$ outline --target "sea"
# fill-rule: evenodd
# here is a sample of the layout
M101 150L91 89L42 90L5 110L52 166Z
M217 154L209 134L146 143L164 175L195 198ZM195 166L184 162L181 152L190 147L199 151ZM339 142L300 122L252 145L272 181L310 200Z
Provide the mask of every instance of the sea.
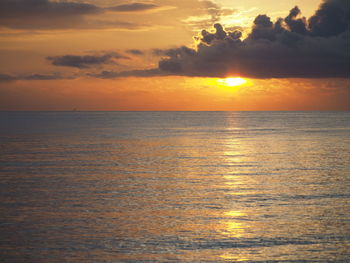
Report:
M58 262L126 262L294 262L350 262L350 112L115 112L0 112L0 262Z

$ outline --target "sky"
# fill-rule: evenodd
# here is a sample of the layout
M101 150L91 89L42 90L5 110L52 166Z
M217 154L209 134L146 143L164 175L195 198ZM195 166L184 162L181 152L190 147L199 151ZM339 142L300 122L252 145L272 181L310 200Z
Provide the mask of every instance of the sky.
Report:
M235 110L350 110L350 0L147 0L143 1L119 0L0 0L0 111L27 110L63 111L78 110Z

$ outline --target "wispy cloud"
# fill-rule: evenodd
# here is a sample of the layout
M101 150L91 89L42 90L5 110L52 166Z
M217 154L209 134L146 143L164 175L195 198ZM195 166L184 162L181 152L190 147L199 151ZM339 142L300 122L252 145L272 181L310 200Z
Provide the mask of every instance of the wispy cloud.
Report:
M138 29L145 26L145 23L139 24L128 21L122 21L115 19L109 20L99 15L105 15L106 12L138 12L161 9L162 7L154 4L142 3L137 3L125 4L112 7L102 7L97 5L71 1L30 0L0 0L0 29L5 28L27 30L43 30L66 29L90 29L113 28Z
M46 59L50 61L52 65L58 66L73 67L82 69L99 66L107 64L116 64L116 59L130 59L129 57L119 54L115 52L99 55L74 55L54 56L50 56Z
M137 49L128 49L130 50L126 50L125 52L133 55L143 55L144 53L144 51Z
M200 4L197 9L200 9L197 11L200 11L201 15L190 16L185 19L182 20L185 24L191 27L195 30L197 30L210 27L211 26L216 23L220 22L223 17L228 16L229 16L235 13L237 11L234 9L224 8L212 1L208 0L202 0L204 1L199 1Z
M0 73L0 83L3 82L11 82L21 80L50 80L69 79L73 79L77 77L78 76L72 75L65 75L57 73L47 74L39 74L19 75L12 75L8 74Z
M125 77L152 77L161 76L172 75L169 73L167 73L157 68L151 68L153 69L134 70L117 72L113 71L105 71L98 73L93 73L87 74L88 76L97 78L106 79L113 79Z
M112 7L107 8L107 10L111 11L120 12L139 12L152 10L160 8L158 5L150 3L131 3L129 4L125 4L119 5Z

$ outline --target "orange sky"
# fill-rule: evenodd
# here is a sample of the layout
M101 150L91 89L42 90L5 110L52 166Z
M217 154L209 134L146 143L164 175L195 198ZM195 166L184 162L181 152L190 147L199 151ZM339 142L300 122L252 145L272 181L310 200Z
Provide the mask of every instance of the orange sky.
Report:
M100 78L102 71L122 72L157 68L162 55L156 54L155 50L162 50L184 46L195 48L194 36L198 36L203 28L211 32L213 23L221 23L224 28L239 28L243 33L243 37L249 35L255 17L260 14L268 14L274 22L279 17L286 17L291 9L297 4L302 11L303 16L310 17L318 7L322 0L224 0L210 1L188 0L166 0L140 1L141 5L135 5L135 1L104 0L76 1L72 0L68 3L86 3L87 5L78 7L80 11L70 15L69 10L61 13L61 9L53 4L52 14L41 15L38 10L25 6L12 16L3 16L0 21L0 110L199 110L350 110L350 80L346 78L262 78L247 79L246 83L232 87L218 78L208 77L174 76L157 76L145 77L127 73L125 77ZM68 65L58 59L68 55L84 58L85 63ZM98 58L97 62L88 60ZM51 6L53 2L45 1Z

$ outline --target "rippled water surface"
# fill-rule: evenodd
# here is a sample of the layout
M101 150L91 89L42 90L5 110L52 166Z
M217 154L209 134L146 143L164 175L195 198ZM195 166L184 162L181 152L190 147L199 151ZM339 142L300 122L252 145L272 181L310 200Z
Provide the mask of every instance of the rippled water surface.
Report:
M50 112L1 112L0 117L0 262L265 262L350 262L350 112Z

